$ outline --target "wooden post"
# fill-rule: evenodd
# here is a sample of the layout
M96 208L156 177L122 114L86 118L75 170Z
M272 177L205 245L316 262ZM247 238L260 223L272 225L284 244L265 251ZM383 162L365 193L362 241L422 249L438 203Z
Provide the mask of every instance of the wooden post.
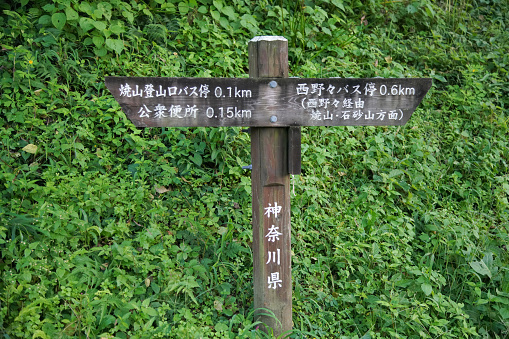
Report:
M253 239L254 291L254 303L256 319L273 329L275 337L292 330L292 306L290 208L290 185L288 147L289 128L283 127L252 127L251 132L252 183ZM284 37L265 36L253 38L249 43L249 65L250 77L257 78L288 78L288 43ZM277 80L268 84L277 92ZM276 123L278 118L276 113L270 117L272 123ZM263 328L266 332L269 328Z

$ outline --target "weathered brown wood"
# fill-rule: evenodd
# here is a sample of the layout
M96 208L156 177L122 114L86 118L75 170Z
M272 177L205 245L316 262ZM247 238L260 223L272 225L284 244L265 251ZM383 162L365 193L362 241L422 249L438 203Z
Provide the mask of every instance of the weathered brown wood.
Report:
M432 84L431 79L399 79L391 78L353 79L333 78L327 79L311 78L307 79L289 78L170 78L145 77L105 77L106 85L120 105L129 119L138 127L248 126L253 127L318 126L357 126L368 125L375 126L404 125L422 100ZM263 61L261 70L250 71L250 76L265 76L270 70L275 74L288 74L277 66L283 66L284 62L278 59L274 62ZM280 58L272 47L276 41L259 42L264 46L256 58L261 61L270 56ZM256 64L252 59L249 64Z
M289 174L297 175L301 174L301 127L288 127L288 168Z
M288 128L265 128L253 127L251 132L252 182L253 238L254 304L256 317L273 330L276 336L292 330L292 309L290 207L290 180L288 169ZM257 37L249 42L249 54L250 76L255 77L265 76L269 77L280 76L287 76L287 40L281 37ZM267 107L267 112L270 117L276 109ZM275 317L264 315L271 311ZM277 103L277 97L274 97L274 107ZM275 91L280 93L280 88Z

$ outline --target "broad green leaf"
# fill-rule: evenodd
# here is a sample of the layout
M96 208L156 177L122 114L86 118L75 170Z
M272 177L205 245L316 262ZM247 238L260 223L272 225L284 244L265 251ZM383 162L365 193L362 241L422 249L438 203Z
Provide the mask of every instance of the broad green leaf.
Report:
M91 16L95 19L102 19L103 13L103 11L99 9L95 9L93 12L93 16Z
M65 269L61 268L57 268L56 273L58 278L62 278L63 277L65 273Z
M432 292L432 287L431 285L426 283L422 283L421 286L422 291L424 292L426 296L429 296Z
M355 296L351 294L346 294L348 295L343 295L342 297L342 301L351 303L355 303L356 301L356 300Z
M214 327L214 329L218 332L222 332L220 331L227 332L229 329L228 325L222 322L218 322Z
M79 19L79 15L78 14L73 8L69 7L67 7L65 11L67 20L69 21L72 20L77 20Z
M159 294L160 292L160 288L158 284L154 282L152 282L151 285L151 287L156 294Z
M395 170L391 170L389 174L389 177L392 177L390 178L403 174L404 172L398 169L393 169Z
M67 18L66 20L66 15L63 13L59 12L52 15L52 22L55 27L60 30L64 28Z
M500 316L504 319L509 319L509 306L505 306L505 307L502 305L497 306L499 307L494 307L499 310Z
M47 4L43 6L42 9L47 12L51 12L55 10L55 5L53 4Z
M433 77L431 78L438 80L442 82L447 82L447 80L443 76L435 74L430 75Z
M123 51L124 47L124 44L122 40L118 39L106 39L106 46L111 49L115 51L118 55L119 54Z
M417 12L418 10L418 9L417 5L411 4L409 4L406 9L409 14L413 14Z
M221 11L223 7L224 6L222 1L216 0L214 0L213 3L213 4L217 9Z
M344 4L343 6L343 1L341 0L332 0L331 2L337 7L344 11L345 11Z
M482 261L474 261L469 263L472 268L479 274L482 275L486 275L490 278L492 277L491 272L484 262Z
M94 21L93 26L94 24L94 26L97 30L102 31L106 29L106 23L102 21Z
M47 334L43 332L45 331L40 330L36 330L33 335L32 338L36 338L49 339L48 335L45 335Z
M102 57L106 55L107 53L107 49L104 47L100 47L102 48L95 48L94 50L94 54L95 52L96 56Z
M38 23L44 26L48 26L51 22L51 16L47 15L44 15L39 18Z
M87 2L81 2L79 6L79 10L89 15L93 14L92 13L92 9L89 3Z
M142 308L142 311L147 314L151 317L155 317L159 314L158 313L154 308L150 307L145 307L147 308Z
M142 305L140 306L145 307L149 307L151 299L149 298L146 299L142 301ZM148 286L147 284L145 281L145 283L147 286L147 287L151 284L149 282ZM149 280L151 279L147 278L146 280L148 279Z
M79 23L84 32L86 32L94 28L94 20L85 17L81 17Z
M221 12L229 17L230 19L235 20L237 16L235 10L230 6L226 6L222 8Z
M220 19L220 13L216 11L212 10L211 11L211 15L213 19L219 21Z
M180 2L178 6L180 14L183 15L187 14L189 11L189 4L186 2Z
M111 25L110 29L112 33L116 34L120 34L125 32L125 30L123 26L116 24L112 25Z
M100 47L104 45L104 41L105 41L104 37L100 36L94 36L92 39L94 44L98 47Z
M30 282L32 278L32 274L29 272L25 272L21 274L22 279L27 282Z
M112 30L106 29L102 31L102 33L106 39L110 37L112 32L110 31Z
M193 157L191 159L197 166L201 166L203 160L200 154L196 153L195 153Z
M123 12L122 10L122 15L127 18L127 20L131 23L133 23L134 19L134 18L133 14L129 11L124 10Z
M112 15L112 4L107 2L102 2L97 5L97 6L100 11L102 11L102 15L106 18L104 19L110 20Z
M149 17L152 18L153 16L152 12L147 9L143 9L143 13Z

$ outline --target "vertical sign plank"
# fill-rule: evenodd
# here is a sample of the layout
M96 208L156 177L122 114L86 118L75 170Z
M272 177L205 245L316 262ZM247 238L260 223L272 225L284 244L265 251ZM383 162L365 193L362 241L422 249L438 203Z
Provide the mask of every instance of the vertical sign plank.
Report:
M274 127L253 127L251 132L252 182L253 242L254 294L255 317L274 330L274 335L277 336L292 329L292 294L291 271L290 198L290 183L288 155L288 128ZM269 36L270 37L256 37L249 42L249 65L250 77L254 78L277 77L286 78L288 74L288 44L286 38ZM270 311L275 315L270 317ZM275 116L270 118L276 120Z

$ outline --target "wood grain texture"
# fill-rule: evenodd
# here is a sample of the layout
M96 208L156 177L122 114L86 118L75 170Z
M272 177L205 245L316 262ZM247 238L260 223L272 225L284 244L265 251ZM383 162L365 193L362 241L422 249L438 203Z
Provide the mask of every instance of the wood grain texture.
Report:
M290 178L288 172L288 128L274 127L252 127L251 132L252 190L253 231L253 263L254 305L256 319L261 321L273 330L276 337L292 329L291 239L290 212ZM257 37L249 42L250 77L266 77L287 76L287 39L267 37ZM259 79L249 79L264 84L263 89L275 95L265 94L261 96L267 99L259 111L270 119L274 114L281 89L269 87L270 81ZM271 230L277 232L277 237L270 237ZM269 212L271 208L276 208L274 213ZM275 317L267 316L270 311ZM273 79L278 81L283 79Z
M334 78L327 79L313 78L306 79L288 78L175 78L140 77L105 77L106 85L130 120L138 127L194 127L235 126L258 127L321 126L394 126L405 125L432 85L432 79L405 78L401 79L391 78L352 79ZM279 68L286 64L279 60L274 63L261 61L265 57L274 56L279 49L273 46L277 41L270 41L269 46L260 41L262 52L253 58L262 62L263 71L252 70L253 74L272 74L284 75L288 73ZM146 86L155 90L146 91Z

